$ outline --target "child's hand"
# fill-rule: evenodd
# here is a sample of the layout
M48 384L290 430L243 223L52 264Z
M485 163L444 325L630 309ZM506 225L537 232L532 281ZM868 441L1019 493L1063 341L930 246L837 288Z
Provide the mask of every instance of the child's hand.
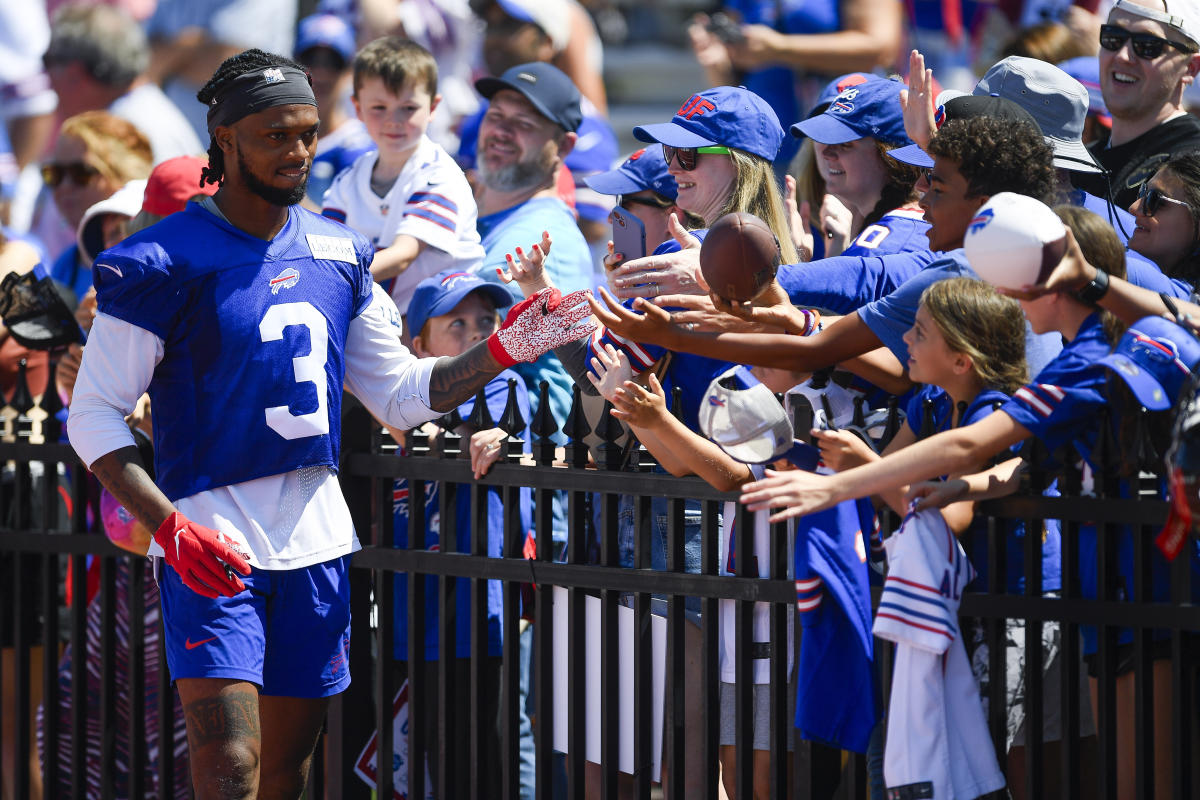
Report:
M919 511L928 509L943 508L962 499L966 496L969 487L966 481L962 479L954 479L945 481L924 481L911 486L905 496L905 503L908 504L919 499L915 510Z
M835 471L843 471L877 459L877 455L858 435L846 430L821 430L813 429L812 434L814 443L819 447L824 464Z
M651 373L649 377L649 387L644 387L633 381L626 381L616 392L612 401L613 405L612 415L632 426L647 429L655 428L670 417L667 410L665 393L655 375Z
M512 254L506 254L507 270L496 269L498 274L504 282L517 282L526 296L552 285L545 276L544 265L552 244L551 237L547 231L543 231L541 242L533 245L528 253L520 247L515 248L517 258L515 262Z
M486 430L478 431L471 436L469 444L469 450L474 477L478 479L485 475L495 463L503 457L504 451L503 443L508 435L498 427Z
M591 366L593 371L588 373L588 378L603 398L612 403L615 392L627 381L631 379L633 375L631 365L625 352L616 350L612 345L607 343L591 360Z

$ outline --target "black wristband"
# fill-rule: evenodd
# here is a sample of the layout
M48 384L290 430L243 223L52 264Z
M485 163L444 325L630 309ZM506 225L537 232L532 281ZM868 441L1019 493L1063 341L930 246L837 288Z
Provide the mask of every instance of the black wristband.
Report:
M1095 277L1082 287L1075 292L1075 296L1082 302L1089 305L1096 305L1107 292L1109 288L1109 276L1104 270L1097 267Z

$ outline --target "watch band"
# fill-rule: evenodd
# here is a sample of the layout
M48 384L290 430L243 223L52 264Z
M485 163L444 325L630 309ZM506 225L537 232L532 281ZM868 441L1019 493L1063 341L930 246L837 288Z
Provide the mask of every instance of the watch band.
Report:
M1109 275L1102 269L1096 267L1096 274L1094 278L1075 292L1076 296L1081 302L1091 305L1096 304L1107 292L1109 288Z

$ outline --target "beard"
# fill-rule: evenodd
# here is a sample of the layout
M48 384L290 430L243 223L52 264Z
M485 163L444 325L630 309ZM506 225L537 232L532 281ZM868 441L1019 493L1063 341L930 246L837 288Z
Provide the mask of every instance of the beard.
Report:
M488 189L501 192L511 192L527 190L553 179L557 156L556 149L547 147L528 158L496 168L490 168L485 157L481 156L477 164L479 175Z
M237 160L240 174L248 189L272 205L281 206L290 206L299 203L304 197L306 193L308 173L301 183L291 189L283 189L272 186L257 176L243 159L242 154L238 151Z

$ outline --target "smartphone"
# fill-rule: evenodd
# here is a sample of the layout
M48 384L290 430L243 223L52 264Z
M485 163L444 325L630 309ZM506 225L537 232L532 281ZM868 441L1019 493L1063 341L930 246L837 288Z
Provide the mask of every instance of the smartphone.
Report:
M727 44L738 44L745 39L740 25L733 19L723 12L716 12L711 15L706 29L721 41Z
M633 214L618 206L613 209L611 213L613 236L614 252L622 254L625 261L644 257L646 253L645 229L643 223Z

